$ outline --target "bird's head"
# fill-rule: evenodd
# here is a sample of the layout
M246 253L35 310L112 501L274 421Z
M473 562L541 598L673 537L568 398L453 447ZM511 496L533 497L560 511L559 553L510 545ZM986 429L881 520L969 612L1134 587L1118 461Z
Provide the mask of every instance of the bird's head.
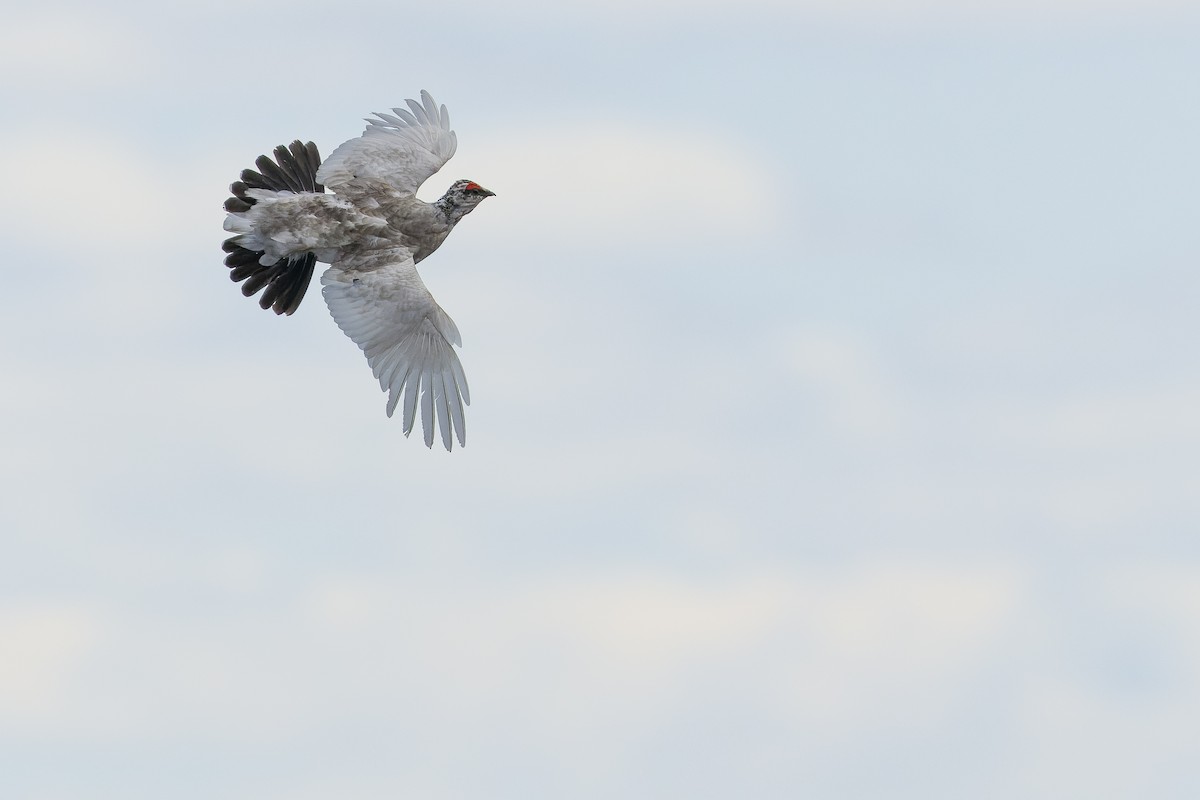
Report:
M456 221L471 211L486 197L494 196L495 193L470 180L462 179L453 183L437 204L445 211L452 221Z

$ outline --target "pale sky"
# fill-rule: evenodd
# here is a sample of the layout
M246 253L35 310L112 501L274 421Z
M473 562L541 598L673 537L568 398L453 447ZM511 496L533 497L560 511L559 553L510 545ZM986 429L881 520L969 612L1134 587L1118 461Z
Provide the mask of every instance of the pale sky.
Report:
M1200 12L1186 2L615 2L466 4L225 2L53 4L9 14L0 37L0 230L8 263L0 328L0 794L13 800L470 800L1192 798L1200 794L1200 365L1197 361ZM358 349L337 329L314 288L294 317L278 318L242 297L222 263L222 200L239 171L278 143L312 138L325 153L422 88L449 107L460 151L420 192L429 199L463 176L496 191L420 269L460 329L471 392L467 448L448 453L404 437Z

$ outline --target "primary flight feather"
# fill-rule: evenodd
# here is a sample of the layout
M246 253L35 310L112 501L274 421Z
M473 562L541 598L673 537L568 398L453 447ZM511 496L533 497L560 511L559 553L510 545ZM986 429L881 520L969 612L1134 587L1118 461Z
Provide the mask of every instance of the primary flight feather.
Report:
M470 402L466 377L453 346L462 343L456 324L436 302L419 276L415 265L436 250L459 221L492 192L469 180L457 180L440 199L429 204L416 198L415 191L453 156L458 146L445 105L440 106L423 90L420 101L406 100L407 107L373 115L362 135L338 146L323 163L313 142L275 147L273 160L263 155L231 185L224 228L233 235L223 244L231 277L248 297L261 291L260 307L289 315L300 305L318 261L330 264L321 277L322 293L335 322L363 351L387 398L388 417L400 406L406 436L413 430L419 405L425 444L431 448L436 428L447 451L455 438L465 446L464 406Z

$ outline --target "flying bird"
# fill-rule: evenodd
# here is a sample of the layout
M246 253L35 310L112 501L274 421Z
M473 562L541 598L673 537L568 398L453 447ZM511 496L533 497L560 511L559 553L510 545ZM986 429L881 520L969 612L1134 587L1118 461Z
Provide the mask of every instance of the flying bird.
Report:
M456 180L441 198L429 204L415 197L416 190L454 155L458 144L446 110L423 89L420 102L410 99L390 113L375 113L361 136L342 143L322 164L316 144L297 141L274 148L274 162L264 154L231 185L224 230L233 234L223 245L231 278L248 298L261 291L259 306L290 316L302 302L317 261L330 264L321 277L322 293L334 321L361 349L387 397L386 413L390 418L402 401L403 433L411 434L419 403L425 444L432 448L436 426L446 449L452 451L452 435L465 446L464 406L470 402L467 380L453 345L462 346L458 327L429 293L415 266L437 249L460 220L493 193L471 180Z

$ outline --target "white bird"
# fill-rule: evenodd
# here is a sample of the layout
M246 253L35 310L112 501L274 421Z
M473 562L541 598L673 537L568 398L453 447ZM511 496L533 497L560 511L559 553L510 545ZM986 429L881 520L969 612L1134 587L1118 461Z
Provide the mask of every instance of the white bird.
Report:
M403 429L406 436L412 432L419 402L425 443L432 448L436 423L446 450L452 450L452 429L460 445L465 445L464 406L470 402L466 379L453 345L461 346L460 331L423 284L415 265L436 250L458 222L492 192L469 180L457 180L439 200L429 204L416 198L415 191L454 155L458 143L445 106L438 106L428 92L421 91L421 102L407 100L408 109L393 108L391 114L375 112L363 134L342 144L322 163L314 143L275 147L275 162L263 155L255 161L259 171L245 170L231 186L224 229L234 235L223 244L231 277L248 297L262 290L260 307L290 316L303 300L317 260L332 265L321 275L322 293L336 323L362 350L388 398L386 410L390 418L403 397Z

